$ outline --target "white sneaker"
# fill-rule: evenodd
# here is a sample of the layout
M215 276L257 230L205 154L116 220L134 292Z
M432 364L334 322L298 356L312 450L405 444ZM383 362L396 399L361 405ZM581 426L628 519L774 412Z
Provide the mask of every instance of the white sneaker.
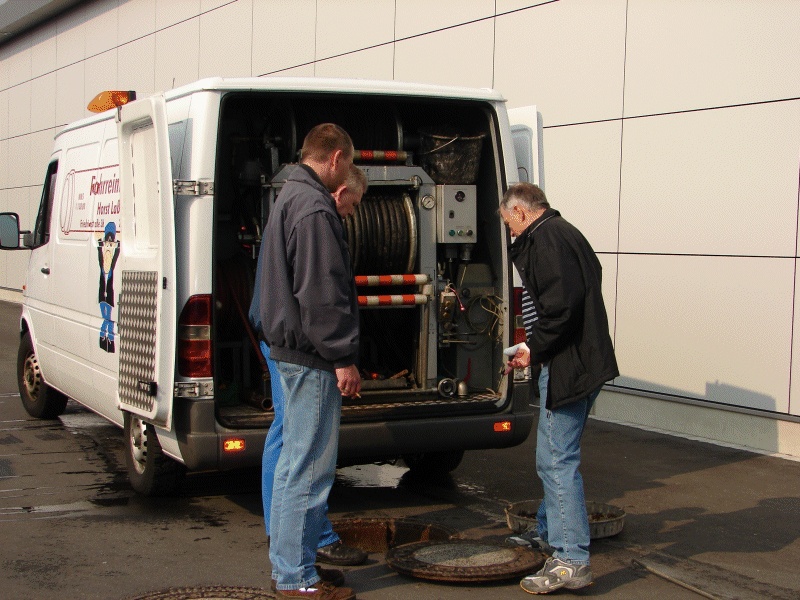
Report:
M532 594L545 594L562 588L571 589L577 589L585 587L592 583L592 574L588 565L575 565L550 556L540 571L523 579L520 584L523 590Z

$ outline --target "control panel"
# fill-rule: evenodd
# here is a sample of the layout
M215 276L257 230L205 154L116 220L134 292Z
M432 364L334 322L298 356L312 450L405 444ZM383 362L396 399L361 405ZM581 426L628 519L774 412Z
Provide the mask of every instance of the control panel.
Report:
M437 212L437 242L442 243L475 243L477 238L476 233L476 186L472 185L437 185L435 189Z

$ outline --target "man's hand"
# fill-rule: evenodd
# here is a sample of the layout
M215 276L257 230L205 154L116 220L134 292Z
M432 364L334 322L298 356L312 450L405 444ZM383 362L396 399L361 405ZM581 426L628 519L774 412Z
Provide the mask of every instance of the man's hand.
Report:
M360 397L359 393L361 388L361 379L359 371L355 365L351 365L347 367L338 368L334 369L338 380L338 387L342 395L348 397Z
M506 374L510 373L513 369L529 367L530 363L530 350L526 343L521 343L516 347L516 351L512 358L508 362L505 371Z

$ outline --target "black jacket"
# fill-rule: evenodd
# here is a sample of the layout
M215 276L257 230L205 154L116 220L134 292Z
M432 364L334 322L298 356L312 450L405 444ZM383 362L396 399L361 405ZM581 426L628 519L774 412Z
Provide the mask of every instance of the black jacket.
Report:
M559 211L548 209L511 244L510 255L533 302L539 319L532 324L528 342L531 352L531 365L550 362L547 408L553 409L585 397L619 374L601 290L601 265L589 243L577 229L560 216Z
M341 219L336 211L334 199L311 168L301 165L293 170L273 207L265 229L259 262L260 275L256 292L260 300L259 314L264 338L269 347L272 359L330 371L336 368L357 364L359 352L359 322L356 290Z

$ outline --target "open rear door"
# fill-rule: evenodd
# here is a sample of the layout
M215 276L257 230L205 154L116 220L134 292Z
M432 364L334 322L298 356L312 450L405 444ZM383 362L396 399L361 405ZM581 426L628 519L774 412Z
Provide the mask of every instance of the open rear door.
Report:
M121 196L121 220L125 228L124 246L121 250L118 269L121 285L119 300L119 407L159 426L171 430L171 420L175 365L176 291L176 265L172 179L165 100L161 94L125 105L118 112L118 127Z
M543 172L541 122L537 107L533 105L508 110L518 169L519 181L533 183L544 189Z

